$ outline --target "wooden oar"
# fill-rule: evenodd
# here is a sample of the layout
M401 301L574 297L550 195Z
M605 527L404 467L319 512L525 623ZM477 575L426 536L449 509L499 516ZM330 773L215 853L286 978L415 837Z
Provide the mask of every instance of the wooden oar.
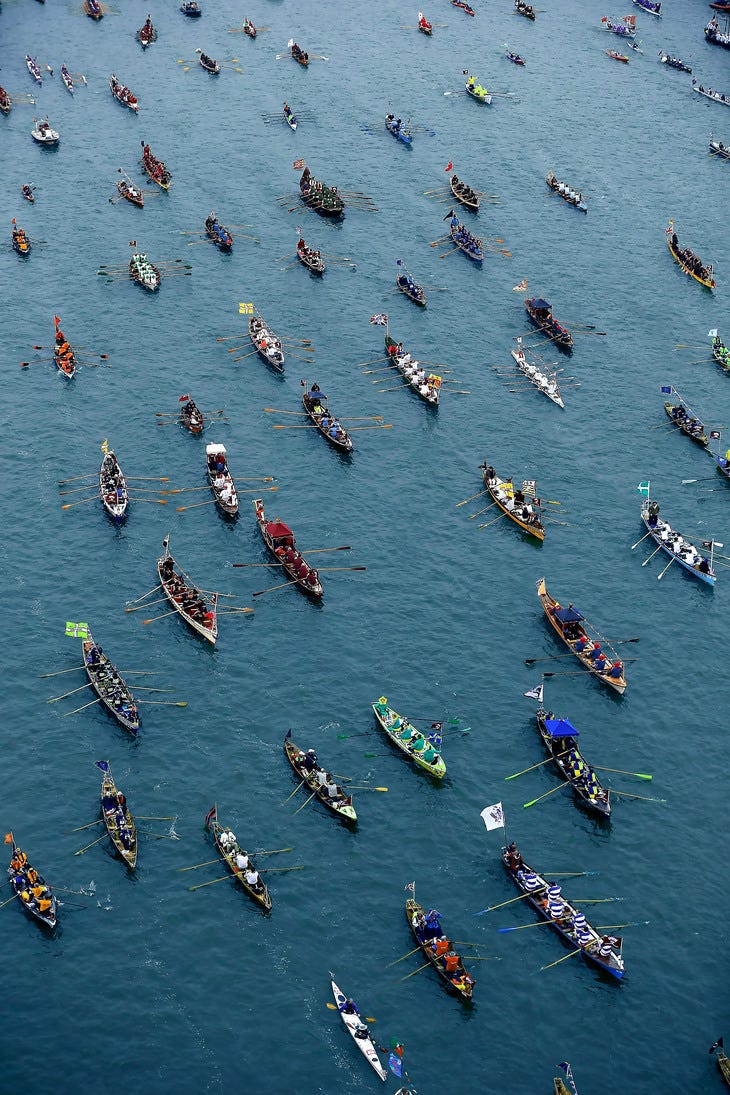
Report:
M505 782L511 780L523 774L525 774L554 760L565 755L571 750L565 750L565 751L555 755L550 756L544 760L521 771L504 778Z
M51 698L45 702L49 703L59 702L58 701L87 688L92 686L92 681L82 686L57 697Z
M496 518L485 524L478 526L479 529L487 528L503 518L508 515L508 512L503 512Z
M666 572L671 566L675 560L674 555L667 565L657 577L657 580L661 580Z
M61 717L68 717L73 714L78 713L95 704L101 702L100 697L79 708L66 713Z
M127 605L131 605L135 604L144 599L162 587L160 583L149 591L137 598L131 601L126 602Z
M90 844L81 849L80 849L73 853L74 857L75 856L83 854L92 847L97 844L101 841L105 839L109 834L105 831L102 835Z
M231 873L211 881L193 886L188 887L189 891L194 891L227 879L233 879L237 877L237 876Z
M77 481L88 478L96 478L98 473L94 472L95 473L88 473L84 475L63 480L62 481L58 481L58 485L64 485L70 482Z
M477 517L486 512L495 505L497 505L497 501L490 503L490 505L479 511L477 511L473 514L469 516L469 520L475 519Z
M283 805L290 801L293 796L300 790L302 786L304 786L307 781L305 780L300 782L293 792L292 792L282 804Z
M53 673L39 675L39 679L54 677L58 675L62 675L66 673L79 671L86 667L82 665L82 666L55 672Z
M305 869L305 865L298 865L294 866L286 867L264 868L257 873L280 873Z
M167 601L167 597L163 597L146 603L145 604L132 607L125 608L125 612L129 613L144 610L156 604L162 603Z
M523 808L528 808L554 793L561 788L569 785L568 780L559 784L549 791L535 799L523 804Z
M254 597L260 596L268 592L274 591L285 587L293 585L298 583L298 580L294 579L273 587L270 587L261 591L254 592L252 595Z
M0 909L4 907L10 903L18 897L19 897L19 893L15 893L11 898L5 901L1 904L0 905Z
M138 700L137 703L142 704L167 705L180 707L184 707L188 706L188 701L162 701L142 700Z
M290 852L294 849L292 846L284 848L271 850L257 850L250 853L250 855L264 855L286 853Z
M169 616L178 614L176 609L154 618L147 619L142 621L143 625L147 625L160 619L165 618Z
M428 968L431 964L430 962L421 966L411 973L399 979L401 981L408 979L413 976L420 972L424 969Z
M654 550L650 556L646 560L642 562L641 566L643 567L647 565L662 549L664 545L660 544L658 548Z
M102 818L82 826L73 829L69 831L68 830L69 834L89 828L103 823Z
M399 963L416 952L422 948L416 946L414 949L408 952L395 961L388 964L385 968L390 968L395 965Z
M521 894L518 896L501 903L495 906L491 906L473 915L476 916L480 916L490 911L495 911L515 902L522 900L530 896L543 892L547 888L543 886L536 889L537 890Z
M580 953L584 949L580 946L579 948L565 955L559 959L545 966L541 967L539 971L543 971L551 968L559 964L567 959Z
M455 504L455 508L462 506L468 502L477 498L488 492L488 489L485 489L477 494L461 501L459 503Z
M216 857L216 858L209 861L181 868L175 869L179 872L183 872L191 870L196 869L203 866L210 865L217 862L225 862L220 857Z
M337 571L364 571L368 568L364 566L354 566L350 567L322 567L318 568L318 573Z
M315 790L305 801L294 813L296 814L302 810L311 800L317 794Z
M575 656L572 654L561 654L563 655L558 655L540 658L525 659L525 664L531 665L537 662L542 662L548 660L554 660L560 658ZM613 646L621 644L635 643L640 641L640 637L628 638L630 639L608 641L610 640L602 640L609 646Z
M68 508L72 508L80 504L84 504L94 500L98 500L98 495L95 495L83 500L72 503L62 505L62 510L67 510Z
M632 544L631 550L633 550L641 544L645 539L651 535L651 531L649 531L638 541L633 545Z

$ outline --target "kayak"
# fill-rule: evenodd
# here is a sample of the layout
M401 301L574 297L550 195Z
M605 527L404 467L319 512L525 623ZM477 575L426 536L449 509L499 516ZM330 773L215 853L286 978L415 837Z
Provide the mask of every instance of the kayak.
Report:
M340 1010L341 1006L346 1003L347 999L336 984L330 970L331 984L335 1002L342 1020L348 1031L360 1050L383 1082L388 1078L388 1074L381 1063L367 1025L356 1010L351 1014Z

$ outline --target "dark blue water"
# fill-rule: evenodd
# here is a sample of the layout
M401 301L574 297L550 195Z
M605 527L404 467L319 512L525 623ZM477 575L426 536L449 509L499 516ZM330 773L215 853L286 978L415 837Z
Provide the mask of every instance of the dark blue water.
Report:
M621 44L598 29L606 7L553 0L533 25L511 14L508 0L467 17L440 0L425 10L437 27L431 41L399 24L416 22L417 8L387 0L375 6L261 2L256 9L210 2L197 23L168 6L126 2L96 25L71 4L6 1L0 22L0 82L12 93L32 91L23 54L89 76L72 100L57 77L44 80L37 109L19 104L1 121L3 211L45 242L23 262L7 247L2 256L4 579L5 600L3 833L10 828L51 882L96 893L62 909L57 938L47 938L13 906L4 909L3 1092L93 1090L113 1081L128 1092L362 1092L378 1083L327 1005L329 969L375 1023L379 1041L403 1040L407 1068L420 1094L473 1090L527 1095L549 1089L557 1060L571 1060L580 1091L719 1092L721 1080L706 1047L728 1027L718 957L726 932L716 915L727 895L719 841L727 826L725 783L727 574L712 591L656 559L645 568L636 484L648 478L666 516L683 534L728 541L726 483L680 481L714 475L710 458L664 425L660 385L673 383L709 425L730 425L728 378L702 358L708 329L723 326L730 258L723 217L728 165L705 155L709 133L730 140L730 113L690 93L690 78L657 64L660 47L685 58L703 83L729 93L728 54L703 42L704 4L668 0L663 20L636 12L645 53L621 67L602 52ZM275 582L269 570L231 570L230 562L267 562L247 494L235 525L208 507L133 505L123 528L112 528L95 502L61 511L57 480L96 470L107 437L129 476L168 476L175 487L204 484L204 440L155 423L188 391L203 408L225 407L230 421L205 435L226 445L234 475L277 477L267 511L291 524L302 547L353 546L320 565L367 565L367 573L327 573L323 606L291 590L250 597ZM665 805L617 798L611 827L600 827L560 792L526 811L521 805L556 786L548 765L507 784L502 777L543 760L527 690L540 676L523 659L559 654L534 591L541 574L556 597L576 603L608 638L638 637L623 699L581 674L549 679L545 703L578 725L589 762L654 774L653 783L606 776L618 789L668 800ZM475 919L472 913L515 896L499 862L500 832L486 834L479 811L502 799L510 834L538 870L599 872L564 882L568 897L623 899L585 909L596 924L650 921L625 932L626 981L610 984L575 958L538 974L566 951L546 929L497 934L534 918L520 903ZM156 670L150 681L189 701L187 709L146 706L136 743L95 708L64 718L88 693L47 706L81 674L40 681L39 674L81 664L65 620L84 620L122 670ZM494 370L526 327L521 295L510 291L524 276L563 321L595 324L607 337L576 333L563 412L534 391L511 395ZM122 607L155 584L155 561L168 530L176 559L204 587L238 595L253 617L222 617L215 651L172 618L146 626ZM400 983L418 958L385 968L410 948L403 885L415 878L419 900L441 909L448 932L502 961L478 963L473 1008L448 997L429 970ZM187 886L222 875L216 865L180 875L175 868L213 858L201 823L212 802L249 848L295 847L270 863L306 864L306 870L270 876L274 910L266 920L228 881L191 894ZM174 816L179 841L144 838L133 877L100 846L74 859L88 833L66 834L96 816L100 757L108 758L135 814ZM540 493L564 505L541 548L503 522L481 532L456 502L480 490L478 466L486 455L501 475L537 478ZM514 257L490 256L482 269L431 247L448 209L420 193L444 184L448 160L466 181L502 199L479 213L479 231L505 240ZM390 790L355 793L360 825L351 833L310 803L303 812L280 744L288 727L333 770ZM444 745L449 777L437 787L400 760L374 728L369 703L381 693L412 717L460 719ZM438 412L357 367L382 353L381 331L367 323L375 311L388 311L391 332L421 358L449 364L466 395L445 395ZM313 431L276 431L264 407L298 410L302 377L320 382L340 416L383 414L393 430L357 433L354 458L345 462ZM312 364L290 359L283 380L253 357L235 365L216 338L242 330L238 302L253 301L281 335L314 340ZM298 156L327 182L374 196L379 214L350 210L341 225L277 208L275 198L295 189ZM99 264L126 263L131 238L155 260L186 258L193 277L164 280L158 296L96 276ZM137 181L141 139L172 168L174 187L139 209L109 203L120 166ZM46 362L19 369L52 334L54 312L71 342L110 354L111 369L83 369L69 384ZM293 250L299 223L311 245L356 260L356 272L332 265L321 283L275 259ZM663 237L670 215L682 239L717 268L714 297L673 265ZM211 209L263 241L237 240L232 257L187 242ZM424 283L441 286L424 313L390 292L399 256ZM542 181L549 168L590 195L587 217L550 195ZM488 109L457 95L464 67L504 97ZM183 64L197 48L240 62L216 79ZM284 100L315 115L296 132L261 121ZM389 109L423 127L407 151L381 128ZM36 148L28 133L39 110L62 135L57 153ZM118 106L107 88L112 70L140 98L139 118ZM290 36L329 61L274 60ZM150 7L160 38L144 54L133 37ZM255 41L226 32L246 15L271 28ZM501 57L503 41L528 60L520 70ZM21 182L38 185L35 207L20 200ZM569 672L570 659L539 666Z

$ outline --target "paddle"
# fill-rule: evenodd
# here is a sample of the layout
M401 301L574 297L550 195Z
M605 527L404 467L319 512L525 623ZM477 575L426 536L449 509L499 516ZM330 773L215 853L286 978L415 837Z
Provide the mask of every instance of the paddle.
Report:
M69 831L69 835L72 833L86 829L97 825L102 824L102 818L82 826L76 828Z
M337 1011L339 1010L335 1004L329 1002L325 1005L328 1009ZM373 1023L377 1021L374 1017L370 1017L364 1016L365 1020L369 1023Z
M192 886L188 887L189 891L194 891L216 883L224 880L228 880L236 878L236 875L232 874L227 874L226 876L222 876L214 880L205 883Z
M546 887L542 886L537 888L536 890L521 894L518 896L501 903L495 906L491 906L472 915L475 916L480 916L490 911L494 911L502 908L508 905L539 893L544 892Z
M126 604L131 605L135 604L144 599L148 596L155 592L159 589L163 587L159 584L149 591L143 595L131 601L127 601Z
M468 502L477 498L488 492L488 489L485 489L477 494L461 501L459 503L455 504L455 508L462 506Z
M287 798L281 805L283 805L290 801L297 792L304 786L307 781L305 780L300 782L295 789Z
M78 501L73 503L67 504L62 504L62 509L66 510L75 506L89 502L89 501L98 500L98 495L94 495L86 499Z
M645 539L651 535L651 531L649 531L638 541L633 545L632 544L631 550L633 550L641 544ZM692 482L691 480L686 482Z
M60 700L87 688L92 686L92 681L86 684L68 692L57 697L52 698L46 701L48 703L52 703L57 702Z
M10 903L18 897L19 897L19 893L15 893L11 898L5 901L1 904L0 905L0 909L4 907Z
M570 952L559 959L545 966L541 967L539 971L543 971L551 968L571 957L576 955L580 953L584 949L580 947L576 950Z
M376 787L361 785L351 785L350 790L369 790L381 792L388 792L389 789L386 787Z
M408 952L402 956L398 959L388 964L385 968L390 968L395 965L399 963L416 952L421 949L419 945L412 950Z
M301 806L294 812L295 814L301 811L311 800L315 796L316 792L313 792Z
M650 556L646 560L642 562L641 566L644 567L662 550L663 544L660 544L658 548L654 550Z
M670 560L666 567L662 571L657 577L657 580L662 580L664 575L671 566L675 560L673 556Z
M84 710L89 707L102 701L98 698L79 708L69 712L65 713L62 717L69 717L69 716Z
M495 501L488 506L479 511L477 511L473 514L469 516L469 520L475 519L475 518L488 511L488 509L492 507L498 503Z

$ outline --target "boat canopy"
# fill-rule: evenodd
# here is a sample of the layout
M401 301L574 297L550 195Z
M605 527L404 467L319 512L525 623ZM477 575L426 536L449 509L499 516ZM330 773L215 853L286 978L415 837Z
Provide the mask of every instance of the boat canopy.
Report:
M324 392L320 390L313 390L309 389L306 393L307 397L313 400L317 400L321 401L326 399L326 396Z
M530 303L535 309L542 310L550 310L552 306L548 302L541 298L535 298L530 301Z
M554 738L573 737L578 736L579 732L572 724L569 720L561 719L545 719L545 726L550 736Z
M556 618L563 623L576 623L585 620L581 613L572 606L568 606L567 608L563 607L558 608L552 613Z
M221 454L226 455L226 450L224 444L211 443L206 446L206 453L209 455Z
M293 537L293 534L287 525L281 522L268 522L266 525L266 529L270 536L278 538L283 537Z

